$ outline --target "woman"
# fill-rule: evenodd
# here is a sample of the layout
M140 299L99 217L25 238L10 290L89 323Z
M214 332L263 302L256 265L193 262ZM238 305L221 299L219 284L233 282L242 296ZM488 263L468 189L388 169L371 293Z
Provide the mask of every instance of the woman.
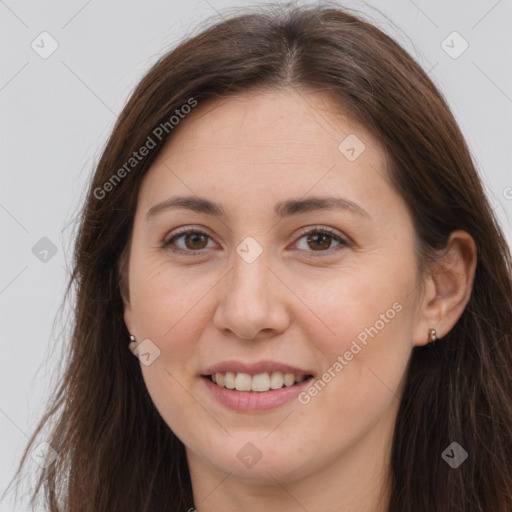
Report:
M48 441L55 459L42 470L37 491L44 489L47 510L115 511L316 510L419 512L512 511L512 358L510 253L488 203L464 139L446 103L422 69L389 36L346 10L316 7L261 10L217 23L162 57L144 77L121 114L93 177L78 234L71 286L76 286L76 318L67 370L51 407L39 426L56 421Z

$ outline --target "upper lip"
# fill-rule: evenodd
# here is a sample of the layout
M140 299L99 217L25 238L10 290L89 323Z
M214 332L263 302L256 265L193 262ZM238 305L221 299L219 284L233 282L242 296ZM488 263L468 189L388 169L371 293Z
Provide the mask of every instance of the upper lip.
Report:
M267 372L270 373L275 372L279 372L305 376L312 375L312 372L282 363L268 360L250 363L246 363L232 360L217 363L209 367L204 371L203 375L211 375L217 373L233 372L234 373L246 373L251 375L255 375Z

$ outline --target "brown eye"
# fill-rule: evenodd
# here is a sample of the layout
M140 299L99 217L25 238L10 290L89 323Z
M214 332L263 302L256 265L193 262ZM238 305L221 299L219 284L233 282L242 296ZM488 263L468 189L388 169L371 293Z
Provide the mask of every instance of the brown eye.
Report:
M327 228L316 228L314 229L302 234L297 244L300 249L310 253L314 252L318 253L329 252L348 246L348 242L335 232ZM300 245L303 238L306 242L302 244L302 248ZM332 247L333 242L336 242L337 246Z
M208 241L211 237L207 234L196 230L189 230L177 234L169 239L169 240L163 243L162 247L167 248L171 251L191 255L199 255L204 254L202 250L207 248Z
M337 233L327 228L316 228L303 234L299 239L298 246L302 238L306 240L305 247L298 247L303 251L311 253L330 253L335 250L351 245ZM188 230L175 235L161 245L166 248L174 252L192 256L197 256L204 255L203 249L208 249L208 241L212 239L208 234L195 230ZM338 247L331 248L333 241L337 243Z
M197 250L205 248L207 241L207 235L200 233L194 233L190 234L184 234L184 242L186 247L191 250Z
M327 234L320 233L316 233L308 236L307 238L307 242L310 248L314 249L318 249L322 250L329 249L332 241L332 236Z

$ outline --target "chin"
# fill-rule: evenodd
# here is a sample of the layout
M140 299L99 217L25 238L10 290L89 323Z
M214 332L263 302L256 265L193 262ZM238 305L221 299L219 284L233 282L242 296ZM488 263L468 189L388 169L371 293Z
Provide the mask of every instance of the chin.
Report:
M240 480L262 485L275 484L276 480L282 484L299 480L320 469L316 467L314 454L304 453L304 445L300 441L298 446L282 444L283 438L265 439L268 431L261 435L256 436L250 435L238 435L226 443L223 439L213 451L214 442L208 445L209 451L201 450L197 452L201 458L217 470Z

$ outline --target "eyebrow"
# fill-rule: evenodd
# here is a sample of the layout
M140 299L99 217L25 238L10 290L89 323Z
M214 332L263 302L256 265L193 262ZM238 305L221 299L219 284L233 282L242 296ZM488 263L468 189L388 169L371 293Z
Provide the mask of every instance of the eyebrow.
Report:
M348 211L371 220L371 217L369 213L356 203L342 197L336 196L328 196L326 197L310 197L306 199L292 199L280 202L275 205L274 210L275 216L281 219L286 217L315 211L339 209ZM174 196L151 207L146 214L146 221L162 212L177 209L184 209L195 212L209 215L223 219L227 217L225 210L220 204L210 200L196 196Z

